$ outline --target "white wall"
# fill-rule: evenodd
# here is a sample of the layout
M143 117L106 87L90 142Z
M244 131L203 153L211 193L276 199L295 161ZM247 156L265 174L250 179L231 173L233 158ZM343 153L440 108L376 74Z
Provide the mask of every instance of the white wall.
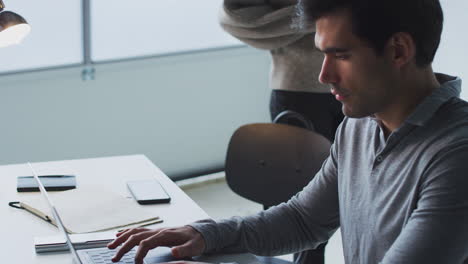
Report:
M76 64L83 62L82 38L81 0L43 0L39 1L23 0L18 0L12 1L5 1L6 6L5 10L16 12L25 18L31 26L32 30L19 45L13 45L0 49L0 73L19 71L35 68L40 68Z
M96 66L96 81L81 81L81 68L75 68L0 77L0 119L2 123L0 133L0 164L92 157L141 153L145 154L164 171L171 176L178 176L193 172L222 166L229 137L243 123L269 121L268 108L269 90L268 86L269 60L267 53L244 47L232 49L151 59Z
M441 43L433 65L435 71L458 76L463 80L461 97L468 101L468 88L466 84L468 81L468 66L467 62L468 56L468 36L467 32L468 20L466 13L468 9L468 0L441 0L442 7L444 11L445 20Z
M268 87L269 59L267 53L244 47L225 50L156 58L145 60L100 65L96 67L96 80L85 82L80 79L81 67L6 76L0 76L0 119L2 123L0 135L0 164L92 157L139 153L145 154L171 176L178 176L193 172L222 166L228 139L236 127L249 122L268 121ZM465 62L468 57L468 35L463 33L468 21L464 11L468 9L468 0L442 0L445 16L445 26L441 45L434 63L434 70L457 75L468 81L468 67ZM462 92L462 98L468 99L468 89Z
M207 0L203 1L183 0L144 0L132 1L130 5L127 0L99 0L90 2L91 6L91 55L93 61L104 61L149 55L173 53L238 45L240 42L224 32L218 23L218 14L224 0Z
M218 23L218 15L223 0L196 1L184 0L142 0L134 1L130 4L125 0L99 0L90 2L90 50L91 60L95 62L112 61L120 59L191 51L236 46L240 46L240 42L224 32ZM21 44L7 47L0 50L0 73L23 71L31 69L83 63L82 30L82 0L43 0L39 1L23 0L10 1L6 2L6 10L14 11L23 16L32 27L31 33L25 38Z

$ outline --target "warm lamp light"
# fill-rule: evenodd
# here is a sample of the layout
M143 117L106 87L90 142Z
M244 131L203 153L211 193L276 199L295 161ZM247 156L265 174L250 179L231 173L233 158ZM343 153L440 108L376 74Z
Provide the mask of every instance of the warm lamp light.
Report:
M2 0L0 0L0 48L20 43L24 38L30 32L31 28L25 19L19 15L13 12L9 11L3 11L5 6Z

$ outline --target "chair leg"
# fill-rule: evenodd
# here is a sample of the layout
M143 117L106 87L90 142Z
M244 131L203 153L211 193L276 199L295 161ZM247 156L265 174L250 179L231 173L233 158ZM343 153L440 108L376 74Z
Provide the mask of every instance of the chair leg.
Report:
M294 254L294 263L297 264L324 264L324 258L326 242L318 246L316 249L299 252Z

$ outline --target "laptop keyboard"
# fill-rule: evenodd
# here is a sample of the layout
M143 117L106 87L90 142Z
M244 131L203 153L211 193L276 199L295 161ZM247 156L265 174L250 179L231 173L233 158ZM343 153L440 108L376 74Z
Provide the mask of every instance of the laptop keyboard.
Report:
M101 249L103 250L98 250L90 251L86 252L92 261L92 264L113 264L117 263L124 264L134 264L134 260L136 252L135 248L125 254L119 262L112 262L111 260L114 255L115 255L116 251L117 250Z

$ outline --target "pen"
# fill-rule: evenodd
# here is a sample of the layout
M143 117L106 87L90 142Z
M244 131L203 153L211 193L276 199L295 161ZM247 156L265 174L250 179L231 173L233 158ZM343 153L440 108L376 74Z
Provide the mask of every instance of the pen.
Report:
M133 228L135 228L147 226L154 224L161 223L164 221L161 219L157 219L155 220L146 222L141 224L135 225L131 225L123 229L119 229L118 232L121 232L128 229Z

